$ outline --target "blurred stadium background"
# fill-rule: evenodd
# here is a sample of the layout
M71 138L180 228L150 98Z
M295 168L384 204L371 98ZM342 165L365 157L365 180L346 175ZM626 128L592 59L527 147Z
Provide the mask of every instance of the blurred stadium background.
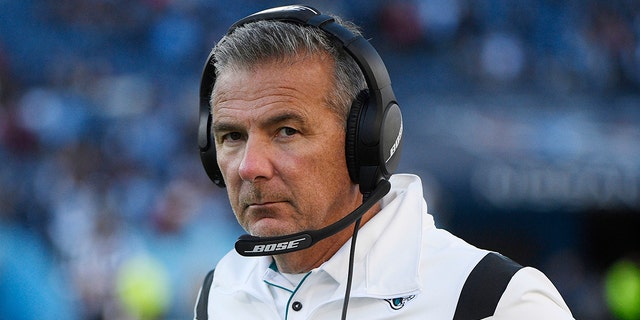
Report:
M201 68L210 48L236 19L267 7L287 3L280 1L135 0L0 0L0 319L189 319L202 277L233 244L240 231L227 204L226 195L207 180L199 162L196 143L197 93ZM405 119L406 139L400 171L421 174L429 206L439 225L482 247L498 250L522 263L539 267L554 281L578 319L640 319L640 235L640 1L632 0L410 0L402 1L328 0L306 2L359 23L386 61Z

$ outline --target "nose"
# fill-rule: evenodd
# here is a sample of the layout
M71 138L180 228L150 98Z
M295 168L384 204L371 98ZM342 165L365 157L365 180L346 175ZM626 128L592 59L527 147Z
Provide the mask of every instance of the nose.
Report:
M252 182L260 180L267 180L272 177L274 170L272 163L268 143L255 139L249 138L246 142L242 159L238 168L238 172L242 180Z

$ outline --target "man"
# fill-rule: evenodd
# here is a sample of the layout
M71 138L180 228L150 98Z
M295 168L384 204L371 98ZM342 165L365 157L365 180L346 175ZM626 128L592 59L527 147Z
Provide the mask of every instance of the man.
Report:
M204 70L201 91L199 144L203 163L208 174L217 185L226 187L232 208L239 223L250 234L239 239L235 249L220 261L200 292L196 319L345 319L448 319L481 318L493 315L492 319L572 319L571 313L555 288L542 273L532 268L522 268L502 257L474 247L435 226L424 201L419 177L403 174L391 175L397 164L402 134L401 116L384 66L375 51L353 26L308 7L291 6L259 12L236 23L212 51ZM499 262L496 267L478 268L487 257ZM480 301L494 293L498 296L486 307ZM491 270L479 277L470 275L483 268ZM505 273L503 286L496 278ZM468 284L473 277L478 284Z

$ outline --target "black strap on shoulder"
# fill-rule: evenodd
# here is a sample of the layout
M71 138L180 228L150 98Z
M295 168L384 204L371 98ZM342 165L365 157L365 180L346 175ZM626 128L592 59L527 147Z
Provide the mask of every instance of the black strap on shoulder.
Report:
M514 274L523 267L509 258L494 252L490 252L478 262L467 278L460 295L453 320L476 320L485 318L493 315L497 305L503 293Z
M195 320L208 320L208 304L210 288L213 280L214 274L215 269L210 270L205 277L201 290L199 298L197 302L196 309L196 315Z

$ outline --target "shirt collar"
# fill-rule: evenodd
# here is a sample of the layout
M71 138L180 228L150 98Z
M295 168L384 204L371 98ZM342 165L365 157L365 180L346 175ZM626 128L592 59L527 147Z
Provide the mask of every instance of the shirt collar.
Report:
M352 290L352 296L366 296L386 298L415 294L420 291L419 270L422 241L422 228L425 221L428 226L435 227L431 216L427 214L427 206L422 193L422 185L420 179L416 175L398 174L391 177L392 190L381 201L381 211L360 228L357 238ZM323 264L320 269L325 271L342 286L346 284L350 246L352 241L348 241L331 259Z

